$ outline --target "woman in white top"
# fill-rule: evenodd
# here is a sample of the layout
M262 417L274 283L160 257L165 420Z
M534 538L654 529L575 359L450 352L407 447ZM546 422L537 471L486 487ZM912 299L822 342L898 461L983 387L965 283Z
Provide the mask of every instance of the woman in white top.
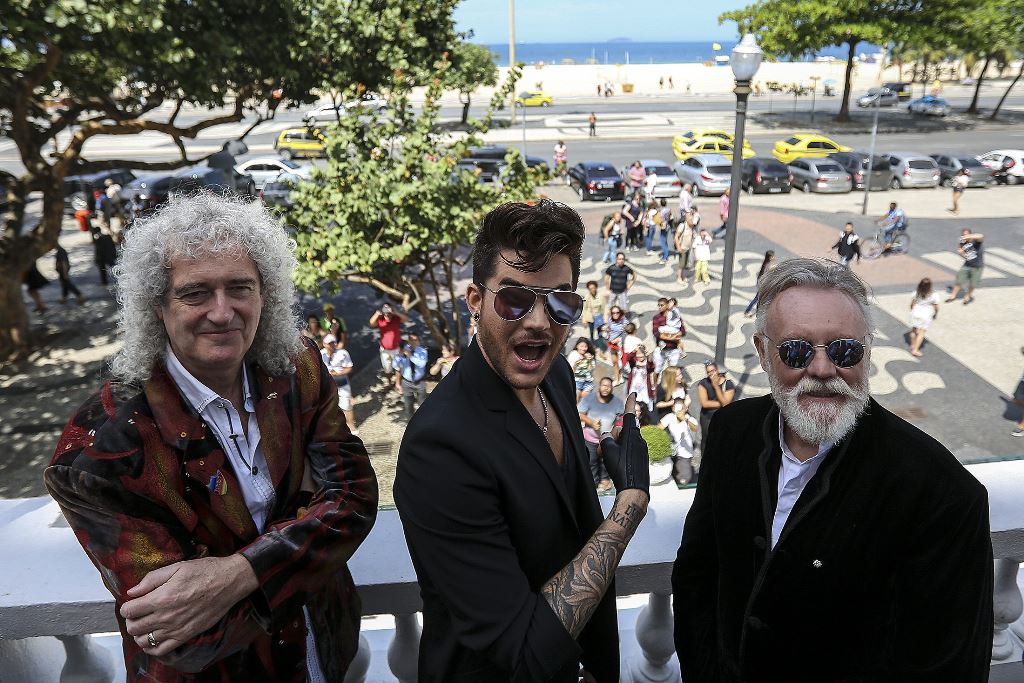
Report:
M923 343L927 329L938 314L938 294L932 291L932 283L929 278L925 278L920 281L911 303L910 323L912 328L910 336L910 353L917 358L922 356L920 349Z

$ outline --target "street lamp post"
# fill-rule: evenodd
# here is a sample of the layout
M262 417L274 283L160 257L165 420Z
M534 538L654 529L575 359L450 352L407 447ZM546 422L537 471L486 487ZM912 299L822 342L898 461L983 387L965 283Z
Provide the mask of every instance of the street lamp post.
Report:
M728 331L732 280L738 227L737 222L738 210L741 192L741 171L747 101L751 91L750 84L760 65L763 54L753 35L748 33L732 51L731 64L736 84L734 91L737 97L736 110L735 138L733 142L733 153L730 188L730 198L725 241L725 251L715 357L716 361L720 366L724 364Z
M881 96L879 96L875 102L871 140L869 150L869 155L867 163L868 167L865 172L864 179L864 193L862 207L862 216L867 214L871 175L874 169L874 160L877 131Z

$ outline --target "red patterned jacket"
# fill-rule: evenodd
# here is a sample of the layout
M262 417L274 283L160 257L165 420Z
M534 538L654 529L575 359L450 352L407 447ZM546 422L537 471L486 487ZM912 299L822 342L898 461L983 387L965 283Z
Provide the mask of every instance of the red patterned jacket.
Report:
M214 435L179 392L161 363L141 390L109 382L86 402L65 427L50 467L45 470L45 483L115 600L129 682L306 681L305 623L301 606L308 606L325 680L340 682L357 649L360 606L346 563L369 532L377 516L377 481L361 441L351 434L338 407L336 387L313 344L306 342L291 376L271 377L255 365L247 366L264 452L277 495L263 534L258 533L230 465ZM226 556L237 552L249 559L261 587L230 610L216 625L163 658L149 657L129 635L119 611L128 589L138 584L148 572L175 562L207 556ZM307 458L317 490L313 495L299 490ZM228 483L223 496L210 490L209 481L220 471Z

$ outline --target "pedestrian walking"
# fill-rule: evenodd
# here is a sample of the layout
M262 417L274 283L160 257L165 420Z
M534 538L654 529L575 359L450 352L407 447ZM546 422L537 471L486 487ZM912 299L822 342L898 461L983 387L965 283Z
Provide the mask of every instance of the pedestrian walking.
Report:
M602 262L609 264L613 262L616 251L622 247L623 237L627 230L626 223L624 220L621 212L615 212L603 228L602 235L606 247Z
M635 271L626 263L625 254L621 251L616 254L615 262L605 270L604 285L609 293L608 300L608 306L619 306L625 311L629 311L629 301L628 290L634 285L636 278Z
M396 372L395 377L395 390L402 397L406 421L410 420L418 407L422 405L426 397L425 378L428 359L427 350L420 345L419 335L410 333L400 351L395 357L393 363L393 368Z
M596 367L595 350L588 338L580 337L576 342L574 347L567 356L567 361L572 369L575 381L576 391L576 403L578 403L594 390L594 371Z
M23 283L26 287L29 296L35 304L34 312L45 313L49 308L43 303L40 292L42 288L49 284L49 280L41 274L34 261L29 269L23 274Z
M650 172L645 175L643 189L645 195L645 199L649 202L653 202L657 201L656 192L658 180L658 176L655 168L652 168Z
M644 210L641 204L639 193L634 193L631 198L624 206L623 212L626 220L626 251L636 250L640 247L643 230L644 214Z
M403 314L394 310L390 304L385 303L379 309L374 312L369 320L369 326L376 329L380 332L379 353L382 369L387 376L393 375L394 362L399 353L402 341L401 334L401 327L409 319Z
M932 281L928 278L923 278L919 283L910 305L910 323L911 327L910 338L910 354L918 358L923 355L920 350L927 331L931 323L937 316L939 308L939 298L937 293L933 292Z
M965 168L961 168L951 180L952 194L952 208L949 210L955 215L960 214L960 200L969 182L969 171Z
M659 90L662 90L664 87L664 77L659 77L658 86L659 84Z
M111 235L116 244L120 244L123 231L125 216L125 208L122 202L120 194L122 187L111 178L107 178L104 182L104 193L109 204L108 210L109 212L109 223Z
M757 275L756 283L759 283L764 275L775 267L776 262L774 250L766 250L761 266ZM755 290L755 294L749 303L744 312L745 317L753 317L758 302L759 296ZM754 285L756 290L757 284Z
M713 239L707 231L702 229L694 239L692 244L693 256L695 263L694 273L695 283L698 279L705 284L710 284L709 263L711 256L711 246Z
M836 250L839 257L839 263L845 267L849 267L850 262L856 257L858 265L861 257L860 244L860 239L854 230L854 226L852 222L847 222L836 243L831 246L830 250Z
M109 285L109 279L108 270L116 264L117 258L117 247L108 229L101 227L92 229L92 236L94 248L94 257L96 266L99 271L101 283L104 285Z
M603 322L604 305L603 300L599 293L598 284L595 280L591 280L586 283L586 291L583 296L584 302L584 306L580 321L588 326L589 338L592 343L596 343L599 338L598 331Z
M331 334L327 334L323 339L322 358L337 388L339 407L342 411L353 435L359 434L354 417L353 409L354 405L350 380L350 376L353 371L353 362L349 353L344 347L344 341Z
M983 247L984 235L980 233L973 233L965 227L962 231L958 244L957 252L965 261L957 273L955 284L946 302L953 302L961 290L966 288L966 293L963 300L964 305L971 303L974 299L974 291L980 283L983 267Z
M674 85L672 76L668 76L668 80L669 90L674 89Z
M75 295L78 304L84 303L85 299L81 292L70 279L70 261L68 253L59 243L55 251L55 267L61 286L61 303L66 303L69 292Z
M730 188L726 188L719 200L719 217L721 221L721 226L712 233L712 237L716 239L724 235L728 227L728 221L730 201Z
M588 121L589 130L588 135L590 137L597 137L596 128L597 118L595 113L592 112L589 114Z

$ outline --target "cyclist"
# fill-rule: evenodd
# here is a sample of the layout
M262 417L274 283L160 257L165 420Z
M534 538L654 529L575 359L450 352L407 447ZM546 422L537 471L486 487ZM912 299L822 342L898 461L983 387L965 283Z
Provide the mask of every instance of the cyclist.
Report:
M565 144L561 139L555 144L553 157L554 163L554 171L556 175L563 177L565 176L567 169L567 148Z
M887 213L875 222L885 228L883 240L885 250L891 249L893 237L896 232L906 230L908 222L907 217L904 211L898 207L896 202L891 202Z

